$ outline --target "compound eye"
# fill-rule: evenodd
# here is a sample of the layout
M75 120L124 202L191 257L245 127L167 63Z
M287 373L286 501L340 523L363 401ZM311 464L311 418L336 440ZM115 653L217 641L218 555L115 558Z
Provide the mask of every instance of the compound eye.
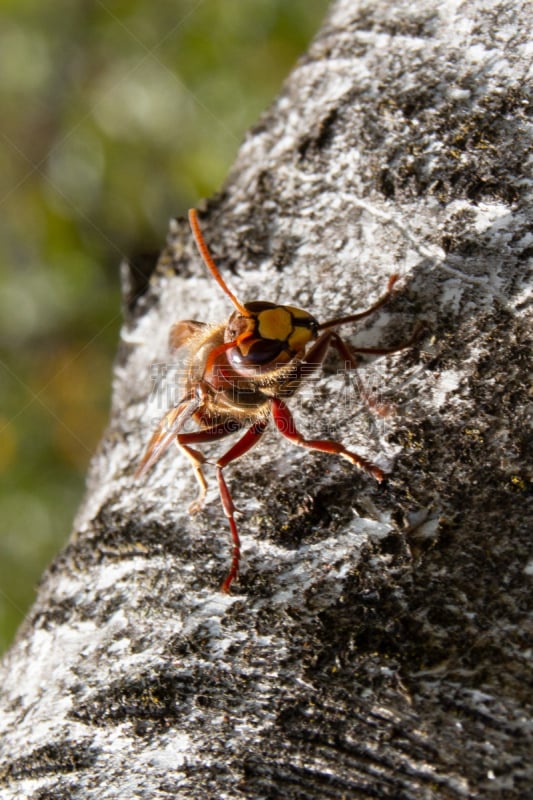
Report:
M285 343L279 340L257 338L255 339L247 339L238 346L228 351L227 355L229 363L237 370L250 370L253 372L259 372L263 369L287 362L288 356Z

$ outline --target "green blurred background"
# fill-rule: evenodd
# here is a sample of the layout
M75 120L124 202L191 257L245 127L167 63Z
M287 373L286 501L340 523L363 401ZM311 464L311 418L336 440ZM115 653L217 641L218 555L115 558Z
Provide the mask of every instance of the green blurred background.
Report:
M161 248L169 220L220 187L246 129L275 96L285 76L314 35L329 4L326 0L160 0L154 4L137 0L53 0L0 0L0 481L0 651L6 648L33 598L40 573L67 538L83 490L86 467L107 421L112 362L121 323L118 268L121 258Z

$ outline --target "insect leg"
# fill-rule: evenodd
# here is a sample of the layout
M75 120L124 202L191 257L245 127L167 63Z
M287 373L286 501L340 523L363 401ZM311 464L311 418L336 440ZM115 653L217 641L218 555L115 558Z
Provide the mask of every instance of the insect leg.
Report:
M302 360L296 363L293 368L289 371L278 389L277 395L285 398L290 397L297 391L302 381L312 375L322 364L327 354L331 341L332 333L328 331L320 335L307 352Z
M189 445L196 444L213 442L228 435L235 433L239 428L232 429L226 425L221 424L204 430L187 433L181 433L176 436L176 442L179 448L185 453L192 463L200 489L196 500L191 503L188 510L190 514L197 513L202 507L205 497L207 489L207 483L203 473L202 466L206 460L204 454Z
M257 443L267 426L269 420L262 420L253 424L244 435L229 451L219 458L216 464L217 476L220 496L224 512L228 520L232 538L232 558L230 570L221 587L221 591L228 593L231 585L238 574L240 559L240 541L234 515L236 509L228 487L223 474L224 467L244 454Z
M336 333L332 333L330 343L337 351L344 361L346 369L356 370L360 364L360 360L357 356L361 354L374 355L386 355L393 354L410 347L414 345L426 328L423 323L419 323L415 328L410 338L401 344L391 348L364 348L352 347ZM371 410L382 416L386 416L391 410L389 406L381 404L375 400L370 392L368 391L359 375L355 372L354 377L361 397Z
M362 379L356 371L360 363L358 356L361 350L351 347L337 334L333 332L331 342L343 360L346 369L354 371L354 377L360 396L370 409L382 416L386 416L389 412L390 408L377 402L365 385ZM396 349L386 351L387 353L396 352ZM375 349L372 349L372 353L376 355ZM369 348L363 352L368 353ZM379 354L385 354L381 350Z
M272 401L272 413L274 421L279 431L296 445L344 457L353 464L369 473L378 481L382 481L384 476L380 468L358 454L348 450L341 444L332 440L306 439L297 429L291 413L287 406L281 399L274 397Z
M355 369L359 364L358 354L369 355L387 355L396 353L413 346L425 331L426 327L425 323L421 322L416 325L410 338L398 345L388 348L368 348L354 347L348 344L336 333L331 333L331 345L335 347L339 353L349 364L351 369Z

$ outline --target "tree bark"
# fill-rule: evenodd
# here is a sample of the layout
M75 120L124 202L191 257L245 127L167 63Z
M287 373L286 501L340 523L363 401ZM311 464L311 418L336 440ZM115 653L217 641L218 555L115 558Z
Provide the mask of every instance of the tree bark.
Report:
M295 448L275 433L226 471L240 515L243 550L240 579L228 596L218 591L230 557L226 521L213 487L204 510L191 517L186 510L197 489L189 462L176 452L166 454L142 482L132 477L155 424L175 399L176 363L168 354L168 328L181 318L223 323L232 307L200 262L185 220L173 221L166 246L147 282L133 264L125 271L125 322L116 366L110 426L90 469L88 492L69 543L44 576L35 605L2 667L0 797L7 798L114 798L522 798L531 784L527 619L532 562L528 562L527 387L531 195L529 101L531 5L520 0L338 1L274 103L247 136L221 194L206 204L200 221L222 273L243 301L262 299L298 305L322 320L367 307L383 292L391 272L402 276L392 300L363 326L344 329L351 343L369 347L403 342L421 319L429 326L427 336L410 351L371 361L359 374L390 413L380 417L359 399L352 378L333 357L291 403L300 428L309 436L335 438L379 464L389 477L380 485L345 461Z

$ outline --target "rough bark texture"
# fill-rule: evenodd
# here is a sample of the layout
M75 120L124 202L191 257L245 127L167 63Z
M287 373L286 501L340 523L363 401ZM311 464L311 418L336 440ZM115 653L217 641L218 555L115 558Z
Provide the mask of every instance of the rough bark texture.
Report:
M332 436L375 460L391 474L382 486L344 462L296 449L274 434L227 472L241 516L244 553L240 580L230 597L217 591L228 566L227 524L214 491L204 511L191 518L186 509L196 490L190 465L180 454L168 453L142 484L132 476L154 423L172 399L173 369L152 389L168 361L167 336L171 322L184 317L223 322L231 307L198 260L186 222L173 222L166 248L146 286L130 271L126 285L126 321L116 368L111 424L91 469L88 494L69 544L43 578L36 604L2 667L0 794L2 800L142 798L520 798L532 783L528 721L528 568L526 444L528 259L532 248L528 77L532 14L529 2L498 0L338 1L276 101L247 137L222 194L208 203L202 222L206 239L240 298L292 302L324 319L366 306L382 292L391 271L403 276L395 299L349 338L360 345L402 341L422 318L432 330L417 349L376 361L361 374L396 412L378 421L360 401L333 358L292 405L305 433Z

